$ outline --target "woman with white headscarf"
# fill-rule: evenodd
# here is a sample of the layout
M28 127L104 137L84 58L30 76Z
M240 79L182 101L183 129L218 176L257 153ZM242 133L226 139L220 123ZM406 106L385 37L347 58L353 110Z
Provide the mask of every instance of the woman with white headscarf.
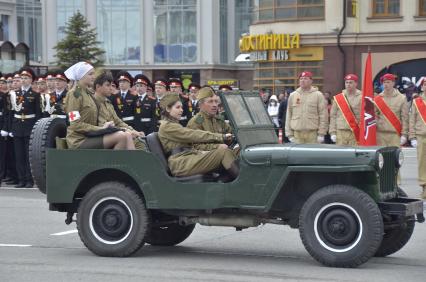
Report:
M271 118L275 126L276 127L278 128L279 127L278 116L279 105L278 100L276 95L272 95L269 100L267 111Z
M67 95L65 103L65 109L67 113L70 124L67 129L66 141L69 148L74 149L135 149L133 139L130 133L122 131L115 131L113 122L106 122L103 124L98 124L99 110L93 95L87 90L94 85L95 73L93 66L85 62L80 62L75 64L65 71L67 78L74 81L74 85Z

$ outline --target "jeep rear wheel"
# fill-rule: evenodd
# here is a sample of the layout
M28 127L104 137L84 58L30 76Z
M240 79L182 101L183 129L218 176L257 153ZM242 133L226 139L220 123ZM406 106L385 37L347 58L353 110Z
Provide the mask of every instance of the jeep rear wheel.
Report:
M369 260L376 252L382 240L383 232L383 225L381 213L377 205L369 195L352 186L340 185L334 185L325 187L311 195L302 208L299 218L299 230L302 241L306 249L314 259L325 265L333 267L355 267Z
M78 209L77 220L77 227L79 235L82 241L89 250L98 255L103 256L123 257L131 255L143 246L146 233L149 227L149 216L142 198L130 188L118 182L106 182L97 185L88 192L84 197Z
M392 254L398 251L406 245L411 237L413 233L415 225L415 217L411 216L406 218L402 218L397 216L392 216L392 218L384 220L385 227L383 239L381 244L375 255L377 257L384 257ZM407 194L400 188L398 188L398 197L407 197ZM396 227L390 228L386 228L386 224L392 224L392 222L402 222Z

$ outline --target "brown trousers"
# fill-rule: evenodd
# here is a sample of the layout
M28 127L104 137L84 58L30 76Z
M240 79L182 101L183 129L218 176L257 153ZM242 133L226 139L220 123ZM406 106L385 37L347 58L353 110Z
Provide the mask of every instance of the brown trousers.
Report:
M358 145L355 137L352 131L350 130L337 130L336 135L336 145L349 146L356 146Z
M317 141L318 134L316 130L311 130L309 131L294 131L294 133L295 143L300 144L314 144L318 143L318 139Z

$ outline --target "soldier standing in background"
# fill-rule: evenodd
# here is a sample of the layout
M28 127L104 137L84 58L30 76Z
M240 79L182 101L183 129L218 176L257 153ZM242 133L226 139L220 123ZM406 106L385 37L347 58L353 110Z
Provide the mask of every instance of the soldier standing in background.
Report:
M135 75L135 86L138 97L136 104L135 123L134 128L138 131L142 131L147 135L155 131L156 131L157 122L156 109L157 105L156 98L147 94L147 87L150 83L150 80L146 76L142 74Z
M49 72L48 72L46 76L47 93L49 94L54 92L55 90L55 83L56 79L55 77L55 73Z
M199 100L197 96L199 91L201 87L199 85L192 83L191 83L188 88L189 92L189 110L191 114L191 117L195 116L199 111L199 103L198 105Z
M170 91L179 94L179 97L182 104L183 112L180 119L180 124L185 127L192 116L192 115L189 109L189 105L190 103L188 95L184 94L183 91L183 87L182 82L178 79L170 79L168 85L169 83L169 87Z
M15 111L12 126L12 133L14 140L14 144L16 160L16 164L19 182L15 187L18 188L31 188L34 184L30 168L29 159L29 144L31 132L34 125L41 116L41 110L40 95L32 90L31 85L32 82L35 78L34 72L28 68L21 70L22 84L21 88L15 92L15 97L11 97L11 99L15 98L15 105L14 107Z
M331 108L329 133L330 131L331 139L336 145L353 146L358 145L360 130L359 125L359 121L361 106L362 92L357 89L358 77L354 74L349 74L344 77L345 83L345 89L340 93L334 96L333 100L334 100Z
M6 145L8 136L8 132L6 127L8 118L7 92L8 92L6 78L0 74L0 134L0 185L1 187L1 182L6 176Z
M50 107L51 117L58 118L66 119L66 114L64 110L64 103L67 93L67 85L69 81L64 74L65 73L59 73L55 75L55 90L54 92L50 94Z
M46 111L46 107L49 102L50 96L47 91L47 85L45 77L41 76L39 76L36 80L36 84L38 87L38 92L40 96L41 109L43 118L44 117L49 117L49 113L50 112Z
M323 143L325 134L327 133L328 127L328 117L325 100L323 94L319 91L317 87L312 86L313 78L312 72L304 71L299 76L299 88L295 91L291 93L288 102L286 117L285 131L290 141L301 144L310 143Z
M119 84L119 89L120 91L116 94L111 96L111 101L117 114L124 122L133 127L135 123L135 115L136 107L137 95L133 95L130 91L131 85L132 87L133 80L132 76L127 72L123 71L118 74L117 80Z
M421 91L422 91L418 97L414 99L412 109L410 113L409 124L409 136L413 147L417 148L418 172L418 180L419 184L422 188L422 192L421 197L426 200L426 78L423 78L421 82Z

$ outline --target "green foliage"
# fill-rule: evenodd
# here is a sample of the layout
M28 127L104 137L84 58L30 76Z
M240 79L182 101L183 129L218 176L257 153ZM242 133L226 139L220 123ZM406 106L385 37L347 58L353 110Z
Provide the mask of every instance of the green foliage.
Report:
M89 24L83 15L78 10L77 13L72 16L66 26L65 31L65 37L60 41L57 44L54 48L57 52L55 56L57 58L56 62L59 68L64 69L80 61L85 61L97 67L103 65L103 55L105 51L98 47L100 42L96 40L97 34L95 28L91 29Z

